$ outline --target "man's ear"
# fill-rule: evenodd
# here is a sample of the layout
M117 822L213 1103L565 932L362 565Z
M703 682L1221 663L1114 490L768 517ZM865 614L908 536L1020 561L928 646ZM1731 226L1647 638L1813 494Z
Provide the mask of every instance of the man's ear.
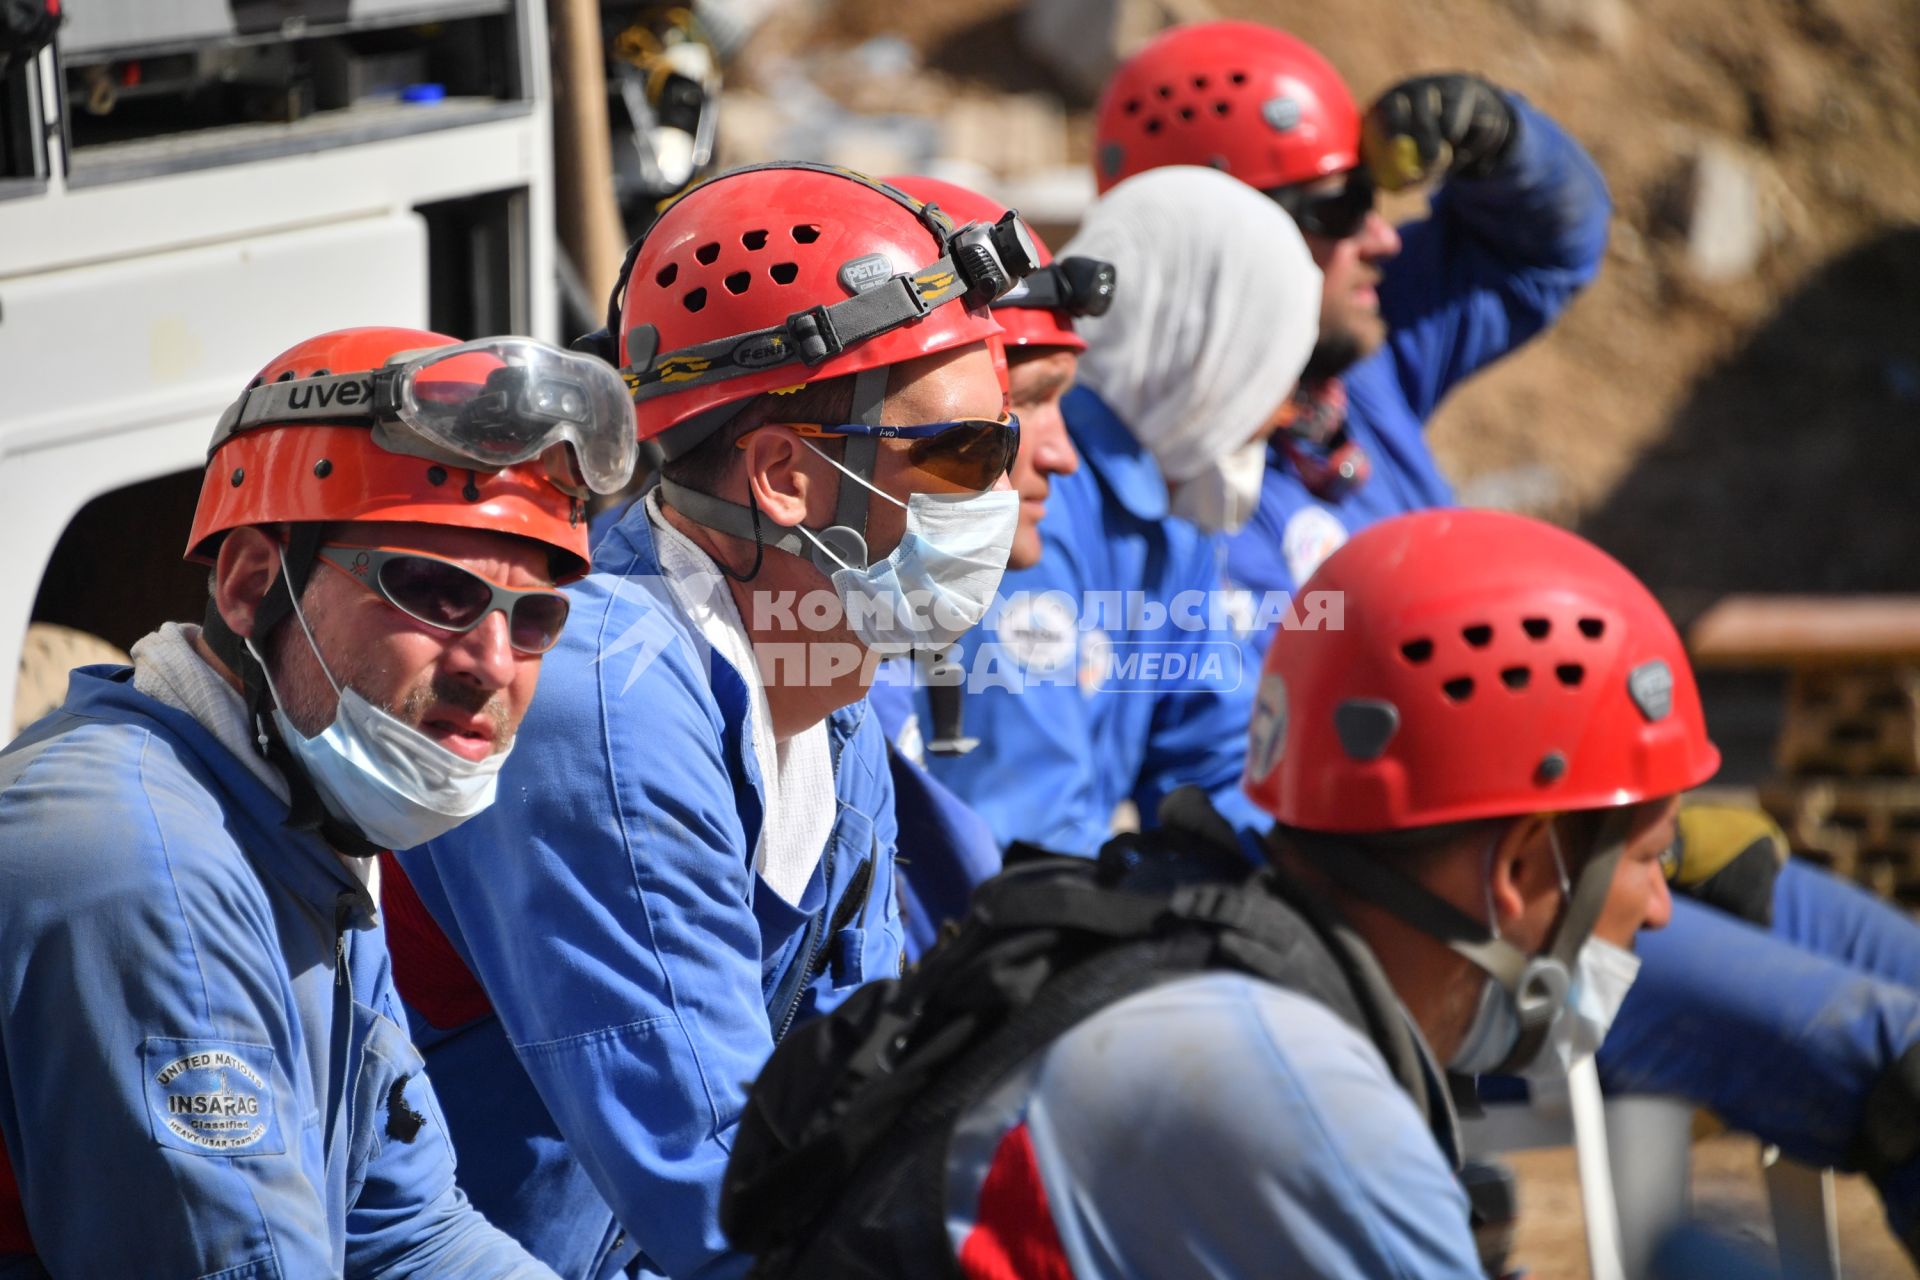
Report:
M1496 919L1504 932L1509 923L1523 915L1532 901L1544 892L1559 893L1559 882L1548 831L1550 818L1537 814L1511 820L1495 842L1492 863L1490 889Z
M819 486L813 471L827 469L827 465L812 454L792 431L776 426L758 429L747 437L742 451L747 484L754 500L765 517L775 524L790 527L806 523L810 504Z
M228 628L241 637L251 637L260 602L279 575L281 567L278 545L268 533L256 527L241 527L233 531L223 540L217 553L214 575L214 601Z

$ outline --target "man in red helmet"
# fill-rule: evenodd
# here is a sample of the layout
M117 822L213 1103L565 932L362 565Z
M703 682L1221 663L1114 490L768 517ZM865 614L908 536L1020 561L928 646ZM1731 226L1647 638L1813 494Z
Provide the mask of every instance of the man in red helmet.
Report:
M391 982L372 854L445 832L490 805L547 652L567 619L567 598L554 587L586 571L585 498L624 485L636 458L625 388L601 363L524 339L457 340L411 329L369 328L322 334L273 360L225 414L215 435L186 554L213 567L205 628L170 623L133 646L134 667L76 670L64 706L25 731L0 756L0 1273L46 1275L550 1275L516 1244L486 1223L454 1184L454 1156Z
M1163 165L1198 164L1219 168L1270 195L1294 216L1325 276L1318 340L1285 430L1275 436L1253 521L1233 539L1230 568L1237 583L1255 591L1290 591L1353 530L1394 513L1450 504L1452 494L1423 438L1423 426L1450 388L1542 331L1595 275L1604 256L1611 205L1604 181L1586 153L1556 124L1518 96L1467 74L1421 75L1392 86L1362 115L1340 75L1317 50L1284 31L1252 22L1213 22L1175 28L1153 40L1118 69L1100 100L1096 123L1095 174L1102 191L1132 174ZM1438 182L1428 217L1396 229L1374 210L1375 189Z
M987 824L928 771L925 758L967 751L963 688L927 670L917 679L895 667L869 694L890 741L902 845L915 851L899 881L907 958L915 959L934 942L942 923L963 913L973 887L1000 869L1002 851ZM1086 342L1075 330L1075 318L1104 314L1112 300L1116 279L1112 264L1082 256L1057 261L1036 236L1037 269L993 303L1007 360L1010 406L1021 422L1021 449L1010 478L1020 498L1020 516L1008 557L1009 570L1031 569L1043 555L1040 526L1055 479L1075 474L1081 466L1061 411L1062 398L1073 384ZM888 178L893 185L963 221L997 222L1011 211L1003 203L954 184L925 176Z
M967 1278L1172 1276L1481 1277L1444 1072L1524 1068L1552 1041L1571 987L1599 981L1607 955L1661 909L1644 891L1671 836L1677 797L1718 768L1683 647L1661 608L1628 571L1581 538L1532 520L1494 513L1439 512L1400 517L1363 532L1328 560L1308 585L1342 601L1340 625L1280 630L1267 654L1249 738L1246 791L1278 824L1237 838L1196 789L1181 793L1151 843L1115 841L1094 871L1072 859L1014 869L982 890L986 904L910 978L875 989L783 1050L763 1080L786 1086L754 1099L764 1123L742 1136L729 1207L750 1237L771 1244L769 1276L915 1274L903 1261L944 1251ZM918 1086L849 1172L816 1152L867 1140L876 1093L815 1090L835 1101L810 1114L796 1067L843 1062L843 1079ZM802 1204L768 1230L742 1216L791 1167L839 1177L840 1196L787 1187ZM989 940L1031 930L998 967ZM1640 895L1608 896L1623 862ZM830 1132L795 1121L832 1115ZM1270 865L1246 879L1252 853Z
M667 209L631 252L607 325L661 482L595 545L594 573L572 592L574 616L501 784L512 803L405 856L389 892L399 983L442 1092L468 1190L482 1210L564 1275L728 1276L744 1269L716 1224L719 1181L750 1081L782 1035L900 964L893 804L884 737L864 697L877 658L947 645L985 612L1016 534L1018 497L1006 484L1020 436L990 344L1001 334L987 306L1033 266L1033 247L1016 220L962 224L883 184L823 166L773 165L735 171L698 186Z

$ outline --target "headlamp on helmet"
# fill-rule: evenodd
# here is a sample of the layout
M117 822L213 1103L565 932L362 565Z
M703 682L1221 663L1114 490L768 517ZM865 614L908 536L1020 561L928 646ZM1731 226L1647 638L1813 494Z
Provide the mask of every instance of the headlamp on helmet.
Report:
M995 303L995 307L1058 310L1076 318L1105 315L1112 303L1116 282L1116 270L1113 264L1102 260L1075 255L1036 270Z

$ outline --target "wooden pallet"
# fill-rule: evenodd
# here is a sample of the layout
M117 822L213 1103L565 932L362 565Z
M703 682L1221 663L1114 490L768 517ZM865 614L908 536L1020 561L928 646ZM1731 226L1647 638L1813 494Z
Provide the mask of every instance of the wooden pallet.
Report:
M1780 772L1790 777L1834 775L1849 777L1890 776L1920 777L1920 667L1885 667L1848 670L1806 670L1795 672L1790 688L1783 727L1775 752Z
M1891 900L1911 908L1920 907L1920 778L1777 780L1759 788L1760 804L1781 824L1796 855L1807 857Z

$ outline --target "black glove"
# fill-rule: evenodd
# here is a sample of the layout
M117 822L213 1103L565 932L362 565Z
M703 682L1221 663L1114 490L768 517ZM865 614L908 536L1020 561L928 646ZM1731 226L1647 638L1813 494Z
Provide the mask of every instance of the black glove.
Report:
M1774 882L1790 851L1783 831L1758 809L1703 804L1684 806L1678 818L1675 842L1668 854L1668 877L1674 890L1766 929L1771 924Z
M1440 178L1482 178L1493 172L1517 135L1519 125L1513 108L1494 86L1474 74L1451 73L1408 78L1385 91L1367 112L1364 123L1361 154L1381 189L1396 190Z

